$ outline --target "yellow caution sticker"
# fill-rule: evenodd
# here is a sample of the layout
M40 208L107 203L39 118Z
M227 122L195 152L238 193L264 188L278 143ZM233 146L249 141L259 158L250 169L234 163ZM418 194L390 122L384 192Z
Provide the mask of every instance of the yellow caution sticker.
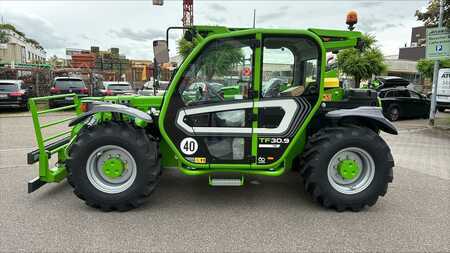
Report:
M205 164L206 162L206 157L194 157L194 162L197 163Z

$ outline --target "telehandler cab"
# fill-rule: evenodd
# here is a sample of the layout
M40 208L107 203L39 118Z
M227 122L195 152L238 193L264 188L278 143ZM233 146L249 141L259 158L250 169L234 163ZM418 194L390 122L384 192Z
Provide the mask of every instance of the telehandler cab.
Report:
M378 99L365 91L345 100L330 102L323 100L326 52L361 46L361 32L317 29L297 30L271 29L248 29L211 26L196 26L186 29L185 39L196 42L196 46L176 71L164 96L122 96L78 99L75 94L31 99L30 104L39 149L28 154L28 163L39 162L39 176L27 185L31 193L46 183L59 182L66 178L77 196L91 206L105 210L126 210L140 206L156 188L163 169L176 168L186 175L209 175L210 186L238 186L244 184L244 175L280 176L287 171L297 171L304 180L305 190L322 206L340 211L349 210L358 211L365 207L374 205L378 198L386 193L388 185L392 180L394 162L389 147L379 135L380 131L397 135L397 130L383 115L380 107L374 106ZM38 115L74 107L77 116L41 125ZM36 101L49 100L62 97L71 99L73 105L41 111L37 110ZM69 121L70 130L48 137L43 137L42 129ZM158 48L157 58L168 58L167 48ZM55 167L49 168L49 158L56 153L58 160Z

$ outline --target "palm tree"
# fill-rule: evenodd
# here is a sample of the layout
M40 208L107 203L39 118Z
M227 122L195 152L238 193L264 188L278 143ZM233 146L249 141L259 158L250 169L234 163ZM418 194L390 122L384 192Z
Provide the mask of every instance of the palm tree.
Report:
M344 73L348 75L353 77L355 81L355 87L359 89L361 80L365 80L369 79L374 75L379 75L386 69L386 65L384 63L384 57L380 49L377 47L375 45L376 40L374 36L366 34L361 37L364 42L364 47L360 50L355 48L345 49L340 51L337 56L337 60L338 68Z

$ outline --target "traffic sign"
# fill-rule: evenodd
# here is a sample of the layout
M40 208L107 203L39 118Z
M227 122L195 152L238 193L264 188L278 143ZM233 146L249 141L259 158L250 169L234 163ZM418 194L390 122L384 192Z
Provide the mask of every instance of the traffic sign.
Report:
M450 59L450 29L444 27L440 28L427 28L426 49L426 58L428 59L435 60Z

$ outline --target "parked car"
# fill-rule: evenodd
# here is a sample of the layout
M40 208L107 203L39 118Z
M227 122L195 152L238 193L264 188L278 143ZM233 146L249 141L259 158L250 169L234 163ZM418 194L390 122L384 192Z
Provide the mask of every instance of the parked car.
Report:
M31 88L26 89L23 80L0 80L0 108L17 108L26 109L27 107L28 98L30 95Z
M378 91L383 90L381 89L400 87L406 87L411 84L410 83L409 81L403 78L394 76L377 76L376 78L369 83L369 87Z
M156 94L158 96L163 96L169 84L169 81L159 81L159 87L155 92L153 84L153 81L149 81L144 84L143 89L138 92L138 94L148 96L152 96Z
M135 94L135 92L132 87L130 83L125 81L104 81L102 84L100 89L96 90L95 94L93 95L100 96L111 96L122 95Z
M450 101L450 97L437 95L436 98L436 109L440 112L445 112L446 109L450 109ZM430 92L428 94L427 92L427 97L431 102L432 97L432 93ZM444 100L447 99L449 100L449 102L444 102L441 100ZM440 102L439 100L439 96L440 98L441 101ZM450 93L450 90L449 91Z
M69 94L74 93L81 97L85 97L89 95L88 89L84 82L81 78L73 77L56 77L53 81L50 90L51 95L65 94ZM60 106L68 105L73 103L73 97L64 97L66 98L53 99L49 101L49 107L52 108Z
M426 118L429 116L430 106L430 101L427 97L412 90L398 87L399 88L393 88L383 89L379 92L379 96L381 100L383 110L383 114L392 121L395 121L402 118Z

